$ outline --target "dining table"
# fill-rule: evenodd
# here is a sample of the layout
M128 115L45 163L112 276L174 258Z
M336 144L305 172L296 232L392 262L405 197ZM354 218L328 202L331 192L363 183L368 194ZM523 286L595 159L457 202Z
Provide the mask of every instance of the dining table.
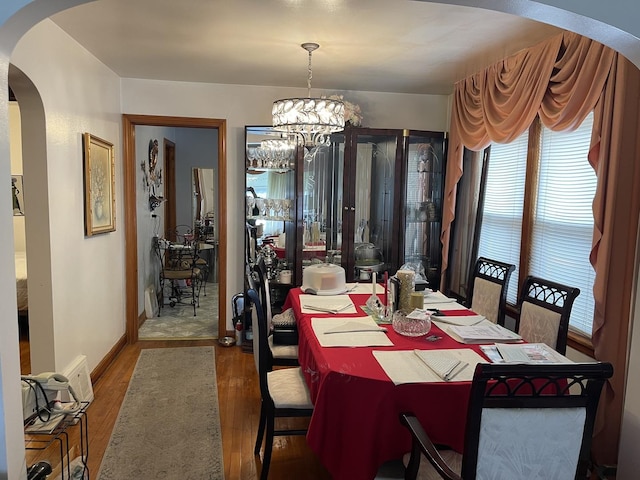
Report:
M347 321L351 318L367 316L365 303L373 296L373 290L368 287L347 294L355 308L334 313L312 311L303 304L309 297L299 287L289 290L283 309L292 308L296 319L299 337L299 362L309 389L314 408L306 437L309 446L317 455L334 480L371 480L384 462L400 458L410 450L411 440L408 430L400 424L399 414L412 411L418 418L434 443L447 445L459 452L463 449L468 400L472 381L434 381L394 383L375 356L390 351L470 349L480 355L482 361L489 362L478 345L463 345L447 334L444 329L433 323L428 335L413 337L398 334L390 325L383 325L389 345L367 346L322 346L314 327L319 322L338 317ZM443 315L462 316L475 314L452 300L451 306L437 313ZM382 304L387 297L384 289L379 289L376 294Z

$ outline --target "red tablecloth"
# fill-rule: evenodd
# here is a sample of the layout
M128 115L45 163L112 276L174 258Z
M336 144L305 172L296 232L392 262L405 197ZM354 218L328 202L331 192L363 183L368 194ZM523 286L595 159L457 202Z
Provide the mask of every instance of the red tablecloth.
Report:
M412 338L399 335L390 327L388 335L394 345L390 347L326 348L321 347L312 329L311 318L332 315L314 314L302 314L300 300L301 288L290 290L284 307L294 309L299 331L299 360L311 393L314 409L307 435L308 443L335 480L369 480L374 478L379 466L386 461L399 458L410 449L410 434L399 422L399 413L411 411L416 414L434 442L448 445L461 452L463 447L470 382L428 383L394 385L372 354L372 350L391 350L472 348L484 358L478 346L462 346L434 325L430 333L441 335L442 339L431 343L423 337ZM350 296L358 310L357 314L339 316L361 316L366 315L359 306L365 303L370 294L355 294ZM463 315L471 311L450 311L450 315Z

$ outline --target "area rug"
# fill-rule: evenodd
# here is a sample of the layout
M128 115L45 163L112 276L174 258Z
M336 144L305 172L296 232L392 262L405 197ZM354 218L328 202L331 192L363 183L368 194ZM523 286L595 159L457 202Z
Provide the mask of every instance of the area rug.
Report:
M161 479L220 480L224 479L222 448L214 353L214 347L183 347L179 348L147 349L142 350L130 382L98 474L98 480L138 479L142 480Z
M206 295L201 291L200 298L200 305L194 317L192 305L177 305L173 307L165 305L160 312L159 316L152 318L147 318L139 330L139 340L197 339L214 339L218 337L218 322L219 296L217 283L208 283Z

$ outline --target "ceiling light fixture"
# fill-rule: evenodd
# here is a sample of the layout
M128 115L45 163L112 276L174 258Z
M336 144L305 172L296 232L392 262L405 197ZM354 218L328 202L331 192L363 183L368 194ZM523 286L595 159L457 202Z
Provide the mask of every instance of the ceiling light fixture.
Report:
M311 64L312 52L320 47L315 43L304 43L300 46L308 52L309 59L308 68L308 97L283 99L274 102L272 110L273 125L274 129L288 134L297 136L298 141L309 147L330 144L330 134L344 130L345 125L344 112L344 105L342 101L324 98L311 98L311 90L312 68Z

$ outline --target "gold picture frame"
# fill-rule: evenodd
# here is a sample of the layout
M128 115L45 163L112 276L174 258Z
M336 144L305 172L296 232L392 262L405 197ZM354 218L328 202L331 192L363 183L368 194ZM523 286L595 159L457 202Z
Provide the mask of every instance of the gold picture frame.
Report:
M85 235L88 236L115 231L115 169L114 148L113 144L89 133L84 133L83 137L84 157L85 216Z

